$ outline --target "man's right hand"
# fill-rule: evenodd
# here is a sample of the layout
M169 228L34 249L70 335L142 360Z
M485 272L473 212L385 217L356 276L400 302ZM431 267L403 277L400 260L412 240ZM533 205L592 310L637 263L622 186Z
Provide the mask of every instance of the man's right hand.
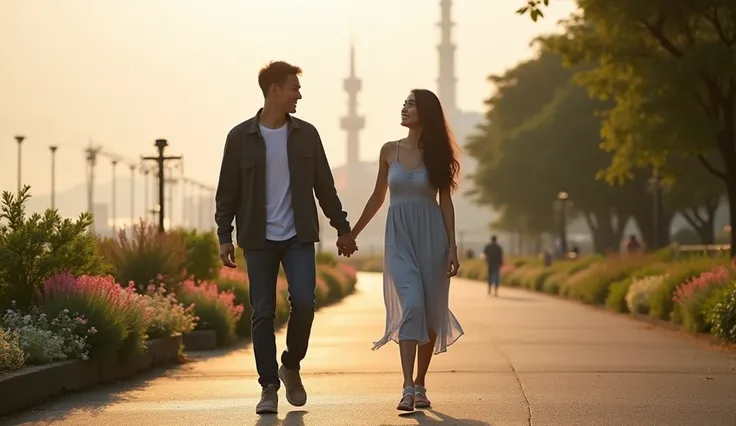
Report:
M235 257L235 251L233 243L224 243L220 245L220 257L224 265L225 266L231 268L236 268Z
M352 234L348 233L338 237L336 244L338 248L338 255L342 255L346 257L350 257L354 252L358 250L356 242Z

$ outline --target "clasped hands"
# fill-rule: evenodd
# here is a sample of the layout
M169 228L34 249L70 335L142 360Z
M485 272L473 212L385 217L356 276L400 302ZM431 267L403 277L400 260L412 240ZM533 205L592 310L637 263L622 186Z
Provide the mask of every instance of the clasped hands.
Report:
M349 258L354 252L358 250L357 244L352 234L350 233L339 236L337 240L336 245L338 249L338 255L342 255Z

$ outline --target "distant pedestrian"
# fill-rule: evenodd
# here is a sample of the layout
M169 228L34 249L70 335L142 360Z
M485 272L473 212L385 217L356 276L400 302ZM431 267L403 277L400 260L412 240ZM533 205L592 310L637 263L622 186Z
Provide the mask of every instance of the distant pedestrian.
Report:
M641 250L641 245L638 240L636 236L636 235L631 234L626 245L626 250L628 254L636 254L640 252Z
M495 235L491 237L491 241L484 249L484 253L488 269L488 294L490 294L492 289L496 297L498 294L498 288L500 284L500 278L501 268L503 265L503 250L497 242L497 238Z

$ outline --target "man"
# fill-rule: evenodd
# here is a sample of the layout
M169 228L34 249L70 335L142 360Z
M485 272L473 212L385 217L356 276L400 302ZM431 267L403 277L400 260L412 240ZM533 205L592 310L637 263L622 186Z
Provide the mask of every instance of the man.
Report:
M500 284L500 270L503 263L503 250L497 242L497 238L495 235L491 237L491 241L484 249L484 253L488 269L488 294L490 294L493 287L495 297L498 295L498 288Z
M257 414L276 413L278 409L278 392L281 382L285 384L287 401L295 406L303 406L308 398L300 377L300 363L306 355L315 309L316 266L315 261L315 244L319 239L319 223L314 196L318 199L322 210L338 233L337 245L340 253L349 256L357 249L345 211L337 195L331 170L318 132L313 125L290 115L296 112L297 101L301 98L299 77L302 69L284 62L271 62L259 72L258 81L265 99L263 106L254 117L234 127L227 136L216 195L216 220L221 258L225 266L235 268L234 247L232 243L233 218L237 229L237 244L244 249L250 286L250 304L252 308L252 339L262 396L256 408ZM282 366L278 368L274 329L276 301L276 284L280 264L285 271L290 295L291 312L288 323L287 346L281 357Z

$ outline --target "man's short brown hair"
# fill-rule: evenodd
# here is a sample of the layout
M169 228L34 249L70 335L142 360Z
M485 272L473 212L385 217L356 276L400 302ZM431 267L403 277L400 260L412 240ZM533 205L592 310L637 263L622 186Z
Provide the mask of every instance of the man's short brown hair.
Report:
M293 75L300 76L302 73L302 69L283 61L272 61L260 70L258 76L258 82L265 98L267 96L270 86L274 84L281 86L285 83L289 75Z

